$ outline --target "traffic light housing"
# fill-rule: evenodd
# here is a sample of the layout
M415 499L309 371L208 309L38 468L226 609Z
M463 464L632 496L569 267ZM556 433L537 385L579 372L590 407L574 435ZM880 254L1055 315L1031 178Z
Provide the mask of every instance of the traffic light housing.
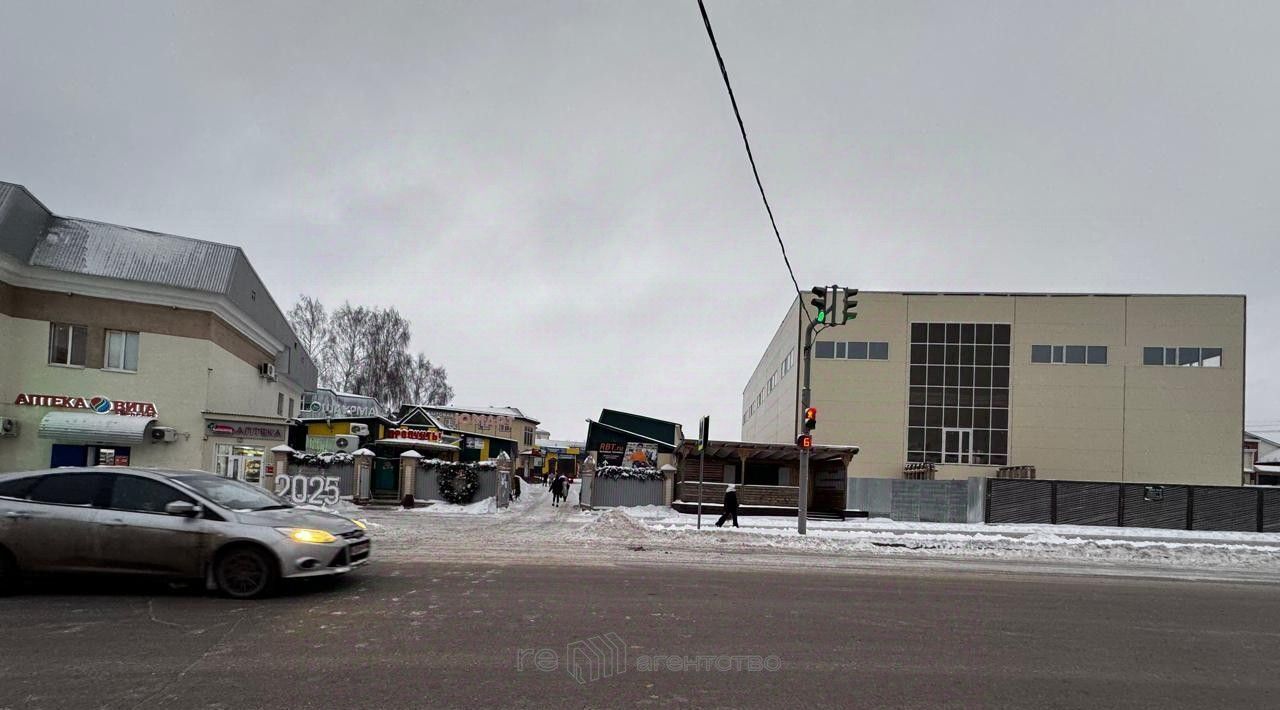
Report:
M809 302L818 309L815 321L820 324L829 324L833 319L835 315L834 311L836 306L835 291L835 287L826 287L819 286L811 288L811 293L815 296Z
M831 325L842 325L857 317L856 309L858 302L856 298L859 293L858 289L837 288L836 291L833 316L827 319Z
M803 429L806 433L811 431L816 428L817 420L817 411L816 407L809 407L804 411Z
M797 437L796 442L797 446L802 449L811 449L813 445L812 436L808 434L802 434Z

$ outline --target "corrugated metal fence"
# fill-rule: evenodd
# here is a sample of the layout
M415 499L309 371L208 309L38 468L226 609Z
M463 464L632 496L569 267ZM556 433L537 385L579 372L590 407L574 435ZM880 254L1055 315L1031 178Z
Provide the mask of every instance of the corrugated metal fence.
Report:
M986 480L985 517L987 523L1036 523L1136 527L1213 531L1280 532L1280 489L1123 483L1000 479Z
M663 505L663 480L622 479L604 478L597 476L592 479L590 496L591 506L596 507L624 507L655 505Z
M437 469L433 467L422 467L415 473L414 488L415 497L420 500L443 500L439 490L437 475ZM497 496L497 477L498 473L496 469L486 467L477 470L479 486L472 500L474 502Z

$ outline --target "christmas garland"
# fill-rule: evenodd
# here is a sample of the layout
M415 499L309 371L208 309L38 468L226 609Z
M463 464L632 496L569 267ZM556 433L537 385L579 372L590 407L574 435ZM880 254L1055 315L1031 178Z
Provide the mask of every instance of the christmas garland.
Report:
M440 461L436 463L437 482L440 495L447 502L455 504L463 504L470 503L479 488L479 478L477 472L477 468L474 464L449 462Z
M295 462L301 465L311 466L323 469L327 469L332 465L348 465L353 463L354 457L349 453L342 452L332 453L328 452L317 454L295 452L289 457Z
M596 469L595 475L600 478L611 479L659 480L665 476L659 469L651 468L629 468L618 466L606 465Z

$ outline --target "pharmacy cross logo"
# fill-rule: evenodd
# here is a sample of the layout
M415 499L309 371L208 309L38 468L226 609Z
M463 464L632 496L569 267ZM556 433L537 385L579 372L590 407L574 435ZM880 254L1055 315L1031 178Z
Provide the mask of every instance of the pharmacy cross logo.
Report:
M582 684L621 675L631 668L638 672L775 672L781 669L781 661L777 656L739 655L663 655L641 654L628 663L628 647L618 634L611 632L566 644L563 655L553 648L517 648L516 668L518 672L532 670L547 673L563 670L575 681Z

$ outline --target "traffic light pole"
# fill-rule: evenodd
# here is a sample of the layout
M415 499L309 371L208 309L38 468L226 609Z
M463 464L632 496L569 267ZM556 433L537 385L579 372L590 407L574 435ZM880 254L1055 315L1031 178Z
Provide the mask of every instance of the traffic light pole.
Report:
M801 536L806 534L808 497L810 448L801 448L800 455L797 517L798 523L797 531ZM810 378L812 346L816 327L816 323L810 321L806 330L803 350L804 362L800 410L801 414L808 409L811 403Z

